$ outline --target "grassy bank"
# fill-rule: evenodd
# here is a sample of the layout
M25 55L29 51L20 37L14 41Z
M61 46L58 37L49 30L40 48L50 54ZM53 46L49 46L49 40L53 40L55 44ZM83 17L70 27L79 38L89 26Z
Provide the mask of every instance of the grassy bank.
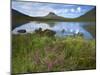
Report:
M60 38L51 37L43 36L41 37L37 35L32 34L29 34L25 35L12 35L12 72L15 73L19 73L36 72L40 72L57 71L65 71L76 70L95 69L96 67L95 50L95 40L86 40L81 37L67 37L62 39Z

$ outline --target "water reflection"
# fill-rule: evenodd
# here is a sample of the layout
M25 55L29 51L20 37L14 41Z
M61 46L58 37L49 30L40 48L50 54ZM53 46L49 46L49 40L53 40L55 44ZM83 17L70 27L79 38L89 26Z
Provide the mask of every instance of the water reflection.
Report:
M53 26L52 27L49 23L45 23L34 21L35 22L30 22L15 28L12 32L14 34L21 34L17 31L22 30L26 30L26 33L34 33L36 29L42 28L42 32L43 31L46 29L48 29L56 32L55 36L63 37L62 36L64 37L70 35L79 34L77 33L82 33L84 37L84 38L91 39L93 38L91 34L82 27L85 25L91 25L94 23L88 22L55 22Z

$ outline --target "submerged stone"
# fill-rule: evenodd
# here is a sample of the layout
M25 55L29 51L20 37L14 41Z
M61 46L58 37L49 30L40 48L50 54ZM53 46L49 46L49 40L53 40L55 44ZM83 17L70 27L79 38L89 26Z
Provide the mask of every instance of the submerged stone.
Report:
M16 32L21 33L26 33L26 30L22 29L24 30L19 30Z

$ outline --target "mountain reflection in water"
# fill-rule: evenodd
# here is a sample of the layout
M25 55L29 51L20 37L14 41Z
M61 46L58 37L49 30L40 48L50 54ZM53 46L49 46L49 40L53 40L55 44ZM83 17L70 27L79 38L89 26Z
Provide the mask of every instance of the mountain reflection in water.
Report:
M42 31L48 29L56 32L55 36L64 37L70 35L79 34L77 33L82 33L84 37L84 38L88 39L92 39L94 37L90 34L91 33L86 30L84 30L86 29L82 26L91 25L93 24L95 27L95 23L85 22L54 22L54 25L50 25L49 23L43 22L45 23L41 22L34 21L32 22L27 23L15 28L12 32L14 34L21 34L17 31L22 30L26 30L26 33L34 33L35 31L36 30L40 28L42 28Z

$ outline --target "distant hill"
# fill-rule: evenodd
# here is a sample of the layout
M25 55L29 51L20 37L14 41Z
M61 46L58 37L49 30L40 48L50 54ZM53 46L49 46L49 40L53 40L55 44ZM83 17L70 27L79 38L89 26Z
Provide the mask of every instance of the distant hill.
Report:
M76 20L87 21L95 21L96 19L96 8L93 9L85 14L76 19Z
M31 17L22 13L20 13L20 12L13 9L12 9L11 13L12 12L11 18L12 16L12 29L14 29L16 27L29 22L32 21L53 21L51 20L56 21L63 21L65 19L63 17L59 17L53 13L49 13L47 16L43 17Z
M54 13L50 12L49 14L44 17L50 18L54 17L55 18L58 16Z
M84 15L81 16L81 17L73 19L66 18L59 16L58 16L54 13L50 12L49 14L44 17L31 17L27 15L21 13L13 9L12 10L12 29L14 29L16 27L21 25L30 21L95 21L96 17L95 13L96 15L96 8L94 8L94 9L88 12Z
M29 22L32 18L17 11L12 9L11 13L12 12L11 18L12 16L12 29L16 28L15 27L25 23Z
M44 17L44 18L49 19L54 19L61 20L62 18L62 20L66 19L66 18L59 16L58 16L54 13L50 12L49 14Z
M64 21L95 21L96 17L96 8L95 8L85 14L79 17L74 19L66 18L59 16L58 16L55 14L51 12L46 16L42 18L51 19L52 19Z

